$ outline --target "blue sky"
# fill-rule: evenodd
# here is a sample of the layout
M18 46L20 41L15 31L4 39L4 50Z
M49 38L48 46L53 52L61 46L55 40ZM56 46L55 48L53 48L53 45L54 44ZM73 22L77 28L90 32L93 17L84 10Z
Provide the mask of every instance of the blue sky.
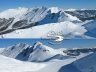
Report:
M92 9L96 8L96 0L0 0L0 9L1 11L6 9L11 8L24 7L30 7L28 8L33 7L39 7L43 6L50 7L55 6L60 7L65 9L70 8L74 8L79 9L83 8Z
M54 48L72 48L76 47L74 48L79 47L79 48L86 47L94 47L95 46L96 48L96 39L75 39L67 40L63 40L63 42L62 43L58 45L57 43L57 45L53 45L49 44L49 40L33 39L0 39L0 48L5 48L9 46L11 46L15 44L22 43L26 43L30 45L32 45L36 42L38 41L41 42L46 45Z

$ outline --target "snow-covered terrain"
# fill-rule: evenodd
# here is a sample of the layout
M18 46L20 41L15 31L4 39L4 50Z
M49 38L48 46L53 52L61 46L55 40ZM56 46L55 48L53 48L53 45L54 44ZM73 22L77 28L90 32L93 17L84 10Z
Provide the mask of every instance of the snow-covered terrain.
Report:
M64 59L70 57L69 56L67 57L65 53L63 53L63 49L54 49L44 45L42 43L38 42L37 42L32 46L30 46L26 44L21 43L7 48L0 54L7 56L8 57L14 58L25 61L30 61L39 62L48 61L52 59L59 59L60 57L63 58L64 56Z
M0 53L2 53L5 48L0 48Z
M36 8L24 8L20 7L15 9L10 9L0 12L0 38L41 38L42 36L46 36L49 32L54 31L55 31L56 34L60 35L62 33L65 39L66 37L69 38L86 38L90 39L91 38L95 38L94 34L89 30L91 29L86 29L86 27L84 25L89 22L90 24L90 20L94 20L93 21L95 20L96 13L95 15L95 10L74 10L68 9L70 10L64 10L60 8L56 7L52 7L48 8L44 7ZM90 32L91 35L85 33L88 32L86 31ZM93 28L92 25L91 28ZM96 30L95 28L94 31ZM95 25L94 27L96 27ZM82 20L83 19L85 20ZM86 21L87 20L89 21Z
M59 61L59 60L48 62L36 63L32 62L28 62L20 61L10 58L0 55L0 71L3 72L50 72L48 71L52 72L58 72L59 69L64 65L69 64L76 60L77 59L68 59L64 61ZM50 70L51 68L51 71Z
M92 37L96 37L96 20L93 20L83 25L87 31L86 33L85 31L85 35L87 35Z
M39 25L43 24L54 23L66 21L81 21L76 17L72 16L66 13L62 10L60 8L60 10L57 8L55 8L51 7L53 8L48 8L44 7L32 9L33 8L22 8L20 7L16 9L9 9L2 12L0 12L0 26L1 24L0 31L1 29L0 33L3 34L7 31L11 29L12 30L16 29L23 28L31 27L35 25ZM56 11L54 11L55 9ZM57 13L55 12L57 11Z
M45 45L41 44L43 43L37 42L32 46L28 45L29 44L20 43L13 46L11 46L7 48L6 48L0 53L3 55L8 57L13 58L20 60L26 61L39 62L44 62L56 59L62 60L70 58L72 56L80 56L82 54L86 53L95 52L96 50L96 48L92 48L78 49L80 48L74 49L70 49L64 48L54 49Z
M39 63L26 62L20 61L10 58L0 55L0 71L3 72L35 72L45 67L47 65L42 63L43 64Z
M96 53L93 53L89 55L78 60L71 63L67 65L62 66L62 68L57 72L65 72L63 71L68 72L95 72L96 70Z
M96 65L96 57L95 59L96 54L95 51L96 53L96 48L81 48L83 49L79 48L71 49L63 48L55 49L42 44L43 43L37 42L32 46L28 45L29 44L20 43L9 47L4 49L0 48L0 71L3 72L65 72L63 71L70 72L81 72L96 71L95 69Z
M36 26L31 28L19 30L17 30L8 34L3 35L4 38L38 38L47 37L50 32L54 31L55 33L55 35L63 35L65 39L66 38L74 38L76 36L80 36L82 38L85 36L83 35L86 31L87 30L83 27L79 25L77 25L71 22L67 21L59 23L53 23L44 25Z

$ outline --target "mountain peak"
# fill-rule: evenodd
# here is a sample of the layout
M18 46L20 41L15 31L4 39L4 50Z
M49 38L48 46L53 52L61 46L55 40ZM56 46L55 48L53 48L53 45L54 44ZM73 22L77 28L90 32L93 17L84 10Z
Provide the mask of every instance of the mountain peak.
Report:
M37 44L42 45L42 43L38 41L34 44Z
M78 9L66 9L68 10L63 10L66 11L76 11Z
M51 13L58 13L61 9L57 7L50 7L49 10L51 10Z
M41 49L44 45L40 42L38 40L35 44L34 42L33 48L34 52L36 49Z
M25 45L30 46L28 44L24 43L19 43L14 46L27 46Z

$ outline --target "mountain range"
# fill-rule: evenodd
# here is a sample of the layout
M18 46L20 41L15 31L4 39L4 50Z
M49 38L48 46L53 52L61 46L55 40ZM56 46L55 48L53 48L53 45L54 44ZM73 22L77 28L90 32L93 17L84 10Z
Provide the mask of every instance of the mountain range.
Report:
M12 46L10 46L7 48L0 49L0 64L1 62L0 68L2 72L6 71L7 72L11 71L15 72L19 71L17 72L29 72L27 71L36 72L49 72L50 68L51 69L53 70L50 72L65 72L63 71L70 72L85 72L96 71L96 63L95 59L96 61L95 55L96 57L96 50L95 46L94 48L71 48L73 49L63 48L55 49L47 46L41 43L41 42L37 42L35 43L31 46L25 43L22 43L16 44ZM25 68L25 69L22 68L26 67ZM16 66L18 65L19 67ZM39 68L38 66L39 64Z
M73 38L82 38L86 39L85 38L89 39L91 38L95 38L95 34L96 28L93 27L93 23L95 25L96 14L96 10L86 10L88 9L82 10L65 10L57 7L53 7L47 8L48 7L32 8L24 8L20 7L15 9L10 9L0 12L0 37L3 38L41 38L42 36L46 36L49 32L53 31L58 35L63 35L65 39L66 37L70 39ZM86 26L90 26L91 27L91 31L88 27L87 29ZM42 30L42 35L41 33Z

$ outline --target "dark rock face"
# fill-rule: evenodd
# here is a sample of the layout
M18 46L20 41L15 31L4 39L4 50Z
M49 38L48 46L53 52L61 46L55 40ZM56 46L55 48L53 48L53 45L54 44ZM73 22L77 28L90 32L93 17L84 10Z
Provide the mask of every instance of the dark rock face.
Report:
M11 24L14 20L14 18L4 19L6 18L1 19L0 17L0 32L5 31L3 30L7 30L7 29Z
M17 21L17 22L13 24L12 28L19 28L25 26L23 25L27 25L27 20L19 20L21 21Z
M12 24L12 23L14 20L14 18L5 19L4 17L4 19L0 19L0 35L12 32L13 31L19 29L24 29L32 27L38 24L36 23L32 23L28 24L27 21L28 20L21 20L16 22Z
M25 49L20 53L16 56L16 59L23 60L23 61L27 61L30 55L33 51L33 48L31 47L29 47Z
M74 50L70 49L72 50L62 51L65 53L70 56L79 56L81 52L82 53L86 53L91 52L96 52L96 48L91 48L93 49L89 48L84 48L86 49L72 49Z

